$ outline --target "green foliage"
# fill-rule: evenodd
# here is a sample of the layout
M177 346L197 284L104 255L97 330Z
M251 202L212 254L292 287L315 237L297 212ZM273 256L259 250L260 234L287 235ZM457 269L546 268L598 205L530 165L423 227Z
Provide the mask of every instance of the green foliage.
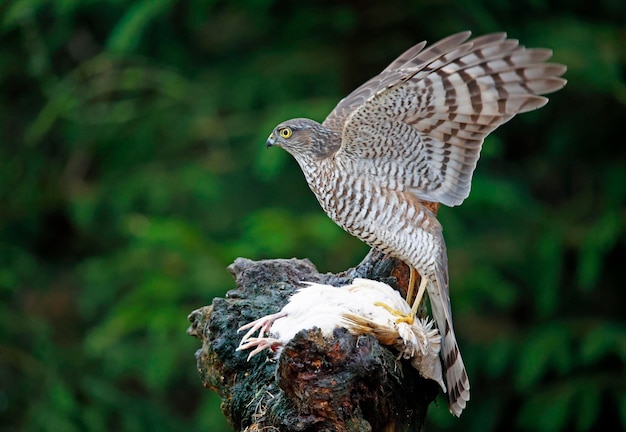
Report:
M458 334L472 382L472 400L460 420L448 415L444 400L430 410L428 430L615 430L626 427L626 325L623 312L626 209L626 153L621 125L626 117L625 2L605 0L593 3L537 0L502 2L496 0L423 2L395 0L377 4L321 2L174 0L124 2L112 0L8 0L0 8L0 430L74 431L227 430L216 395L201 387L193 355L199 343L185 334L187 314L234 286L225 268L235 258L309 257L323 271L340 271L358 262L368 249L339 229L322 213L293 161L283 151L263 149L265 139L277 121L300 116L323 119L337 101L412 44L471 28L475 34L504 30L527 45L552 47L555 61L567 64L569 84L539 111L518 117L487 139L469 199L460 208L440 210L449 250L452 300Z

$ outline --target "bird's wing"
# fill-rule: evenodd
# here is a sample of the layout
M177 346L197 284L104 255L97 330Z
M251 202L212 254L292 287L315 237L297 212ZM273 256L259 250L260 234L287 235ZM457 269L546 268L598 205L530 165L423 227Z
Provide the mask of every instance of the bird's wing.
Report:
M352 164L357 169L398 185L423 200L438 202L451 206L460 204L469 195L471 178L478 159L482 143L487 134L517 114L539 108L548 101L540 95L561 89L567 81L559 77L566 71L566 66L544 62L553 54L548 49L527 49L502 33L490 34L467 41L469 31L447 37L425 49L423 42L408 50L381 73L343 99L323 124L342 133L342 144L334 157Z
M328 115L323 124L327 127L339 133L342 133L346 120L353 111L372 97L395 83L403 77L405 73L401 69L403 64L416 56L425 46L427 42L423 41L407 50L376 76L372 78L360 86L339 102L332 112Z

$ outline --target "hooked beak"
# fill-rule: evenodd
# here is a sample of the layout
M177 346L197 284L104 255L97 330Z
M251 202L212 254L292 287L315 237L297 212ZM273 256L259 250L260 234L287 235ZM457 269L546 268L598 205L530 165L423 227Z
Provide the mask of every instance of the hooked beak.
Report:
M269 136L266 142L266 148L269 148L275 145L276 143L275 139L273 135L273 134Z

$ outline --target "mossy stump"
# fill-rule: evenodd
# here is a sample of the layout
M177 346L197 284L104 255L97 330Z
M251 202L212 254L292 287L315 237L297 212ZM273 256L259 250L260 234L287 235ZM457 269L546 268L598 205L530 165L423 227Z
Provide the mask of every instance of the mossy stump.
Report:
M301 281L310 281L338 286L347 284L357 277L381 280L401 290L407 289L408 270L404 264L372 250L357 267L338 274L320 274L309 260L279 259L255 262L241 257L227 268L235 278L237 288L228 292L225 298L214 298L212 305L195 310L188 316L192 324L187 333L202 340L202 348L196 352L197 366L204 386L217 392L222 400L222 410L233 428L238 431L347 431L422 431L428 406L438 393L437 383L421 377L409 362L396 360L398 353L380 344L373 336L354 336L343 329L336 329L332 338L324 338L318 329L302 330L285 346L280 356L264 352L247 361L248 353L235 351L243 334L236 333L239 327L262 316L278 312L298 288Z

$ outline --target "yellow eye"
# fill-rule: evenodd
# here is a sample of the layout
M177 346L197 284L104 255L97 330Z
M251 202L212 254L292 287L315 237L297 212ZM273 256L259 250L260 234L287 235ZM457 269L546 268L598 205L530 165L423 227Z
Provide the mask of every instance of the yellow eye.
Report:
M292 135L292 131L290 128L286 127L285 128L281 128L279 131L280 136L283 138L290 138Z

